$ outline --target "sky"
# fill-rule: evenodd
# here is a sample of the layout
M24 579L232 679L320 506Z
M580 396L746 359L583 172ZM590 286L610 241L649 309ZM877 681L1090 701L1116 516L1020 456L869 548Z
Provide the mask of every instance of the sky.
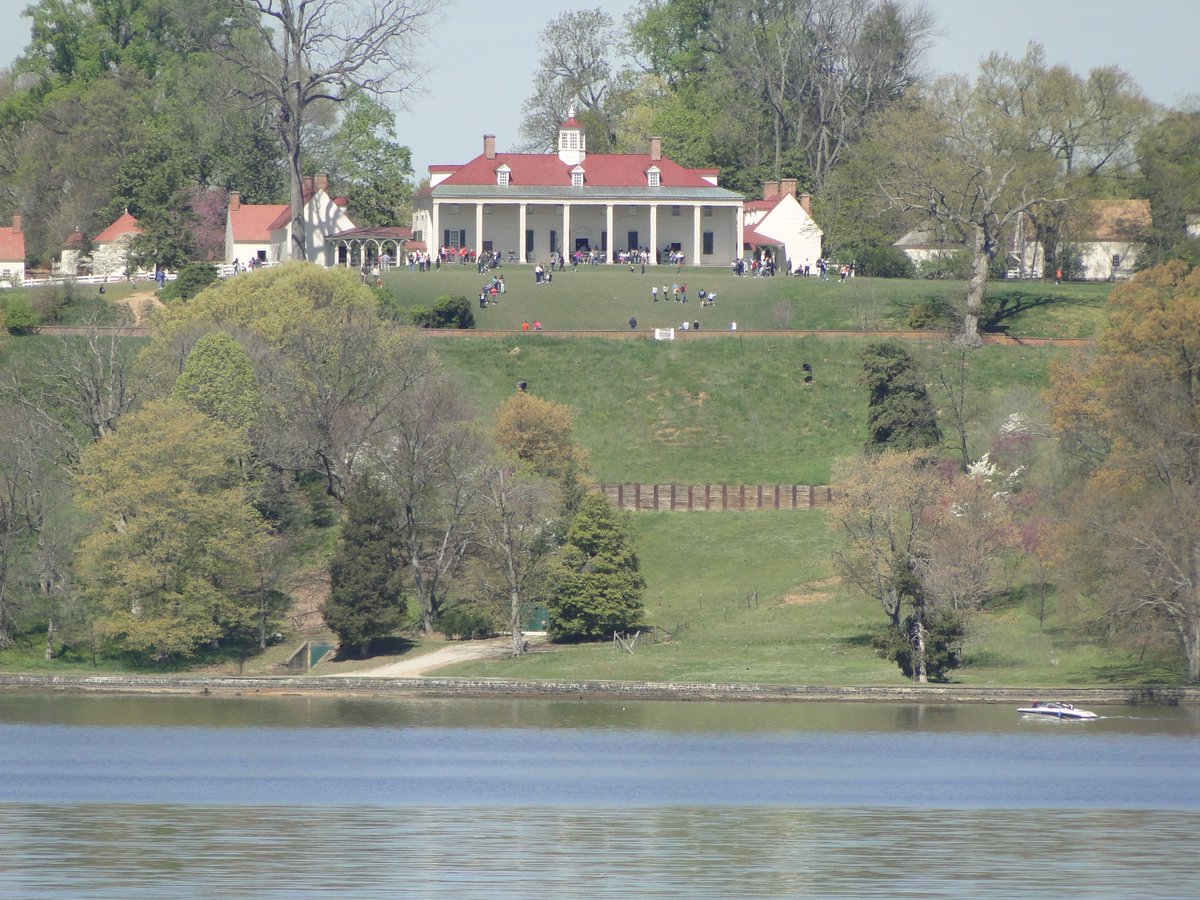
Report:
M1181 106L1191 97L1200 99L1200 65L1195 56L1200 32L1200 0L923 0L938 22L938 32L925 59L929 74L973 74L980 60L993 50L1021 57L1030 41L1042 43L1049 63L1064 64L1082 75L1095 66L1116 64L1126 70L1151 100L1167 106ZM540 34L553 16L531 14L532 0L497 5L496 0L446 0L425 45L421 66L428 71L423 92L408 97L407 108L397 110L397 140L411 148L416 177L425 177L429 165L465 163L482 152L484 133L496 135L499 151L512 151L519 143L523 101L532 93L533 75L538 63ZM9 65L24 49L29 39L29 20L19 15L33 0L0 0L0 67ZM603 9L618 21L637 4L631 0L582 0L577 5L551 6L554 16L569 9Z

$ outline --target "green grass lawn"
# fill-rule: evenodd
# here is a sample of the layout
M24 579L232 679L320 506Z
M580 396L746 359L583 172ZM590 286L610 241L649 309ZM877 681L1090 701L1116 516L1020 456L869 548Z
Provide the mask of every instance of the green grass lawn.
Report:
M702 330L728 331L732 321L742 330L908 330L911 308L928 304L955 304L965 296L965 282L949 281L853 278L841 285L835 279L734 277L727 269L696 267L648 267L645 275L621 266L586 266L554 274L551 284L535 285L531 266L506 266L493 271L504 276L507 288L497 305L481 311L476 302L485 279L473 267L455 265L427 273L393 270L384 277L385 286L400 308L431 305L439 296L463 296L472 301L478 329L519 331L523 322L541 321L544 330L627 331L629 318L637 318L639 331L678 326L684 321L699 322ZM1033 337L1090 337L1095 335L1111 285L1000 281L990 284L988 294L1002 314L998 323L1014 335ZM687 282L689 304L661 300L662 287ZM696 298L699 289L718 294L715 307L702 308ZM651 300L651 284L659 287L660 301Z
M724 336L719 340L662 342L589 339L557 340L545 335L522 334L507 338L465 337L439 340L435 347L486 417L525 380L535 395L564 404L571 410L577 439L591 451L591 473L601 482L826 484L833 459L855 453L865 439L866 397L858 381L862 367L858 355L867 338ZM1049 360L1065 351L1052 348L987 346L970 354L971 381L980 421L980 440L1011 412L1038 408ZM947 348L934 342L908 345L919 359L931 361ZM814 382L803 382L802 362L813 366Z

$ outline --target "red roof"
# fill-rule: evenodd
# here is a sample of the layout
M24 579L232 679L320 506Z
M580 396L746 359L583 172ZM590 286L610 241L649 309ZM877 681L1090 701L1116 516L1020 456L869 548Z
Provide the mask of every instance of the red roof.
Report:
M745 201L744 208L747 212L758 211L769 211L773 209L783 200L785 195L781 194L766 200L758 199L760 200Z
M291 222L291 209L290 204L282 206L282 211L269 223L268 230L273 231L284 228ZM344 197L333 197L332 202L337 206L343 208L348 204L348 198ZM312 190L306 189L303 198L303 205L307 205L313 194Z
M593 187L645 187L647 183L646 172L652 165L660 170L660 184L665 187L689 187L712 188L712 184L703 178L699 171L686 168L664 157L654 161L648 154L588 154L580 164L585 173L585 185ZM438 185L496 185L496 168L506 163L510 170L510 184L521 186L571 186L571 171L576 166L563 163L555 154L533 154L499 153L492 160L482 154L458 168Z
M234 243L267 243L270 239L271 225L278 216L290 208L285 204L257 204L249 205L243 204L238 208L229 210L229 218L232 230L232 235Z
M0 260L11 262L25 262L25 246L23 230L18 230L11 227L0 227Z
M137 219L126 209L121 216L93 239L93 243L98 245L109 243L123 236L141 234L142 230L139 225Z

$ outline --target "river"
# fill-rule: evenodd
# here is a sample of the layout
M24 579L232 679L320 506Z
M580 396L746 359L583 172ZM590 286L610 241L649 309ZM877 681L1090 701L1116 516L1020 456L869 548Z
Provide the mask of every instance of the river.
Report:
M1102 706L1094 722L1025 721L1011 707L988 705L655 702L296 697L80 696L0 693L0 897L303 897L307 896L733 898L860 896L927 897L1188 897L1200 882L1200 709Z

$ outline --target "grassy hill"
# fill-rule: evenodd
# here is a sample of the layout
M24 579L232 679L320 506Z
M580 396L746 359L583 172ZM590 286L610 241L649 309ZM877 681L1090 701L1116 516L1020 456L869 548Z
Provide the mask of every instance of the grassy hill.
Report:
M843 285L811 279L737 279L725 270L657 269L645 275L615 266L557 273L551 285L535 286L529 269L501 269L510 285L497 306L475 311L479 328L510 333L437 335L437 351L485 418L524 380L532 392L570 407L578 439L591 451L591 473L600 482L827 483L834 459L858 451L865 434L865 397L859 383L859 351L871 337L863 329L907 329L914 312L948 305L964 292L962 283L854 279ZM829 554L837 538L820 511L792 512L637 514L633 521L647 583L647 622L671 633L671 641L644 646L633 656L604 645L557 647L518 659L465 664L447 673L529 678L595 678L833 684L900 683L900 671L871 652L870 637L885 622L879 608L834 579ZM1129 659L1091 641L1064 595L1048 593L1044 626L1033 571L1016 569L1013 599L980 614L971 623L966 665L954 678L964 684L1061 685L1175 678L1151 658ZM1069 349L1013 344L986 346L970 355L969 392L975 453L1008 415L1020 411L1039 422L1048 364ZM1107 285L993 284L994 324L1019 337L1089 337L1098 333ZM468 266L424 274L402 270L387 274L384 287L398 309L430 304L445 294L476 297L484 277ZM933 335L906 344L929 373L946 356L946 344ZM688 281L690 304L650 301L650 281ZM686 317L703 332L656 343L648 329L676 325ZM26 359L46 337L11 340L7 355ZM246 665L245 671L273 671L280 649ZM694 298L699 288L718 291L717 307L702 310ZM542 334L521 332L520 323L538 318L545 328ZM815 371L811 385L801 378L804 361ZM638 318L638 337L629 339L629 316ZM593 336L564 338L559 332L598 332ZM800 332L827 329L845 333L812 335Z

